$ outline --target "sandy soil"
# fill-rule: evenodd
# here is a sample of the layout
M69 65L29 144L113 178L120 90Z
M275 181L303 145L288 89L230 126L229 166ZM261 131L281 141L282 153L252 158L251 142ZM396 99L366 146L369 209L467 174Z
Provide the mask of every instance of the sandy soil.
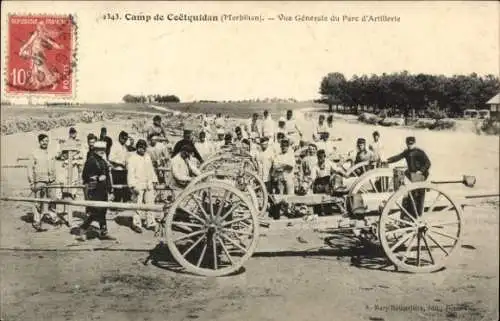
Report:
M138 236L127 227L110 221L110 232L119 238L119 243L92 240L77 246L67 227L51 228L47 233L34 233L30 225L23 220L29 208L26 204L2 202L0 219L1 295L1 316L4 320L239 320L498 320L498 203L485 203L478 207L467 208L464 217L465 227L462 246L443 271L430 274L410 274L397 272L386 264L382 253L372 248L360 246L351 236L340 233L316 234L304 232L303 236L309 243L303 244L296 241L297 231L269 233L262 229L257 252L237 275L221 278L205 278L188 275L179 270L166 251L154 252L159 264L142 264L158 241L150 231ZM474 174L478 179L477 189L498 191L499 181L498 138L447 132L413 131L338 122L338 135L344 139L338 147L345 151L353 149L357 136L369 138L375 128L380 131L388 155L401 151L406 135L415 135L418 143L430 156L432 163L432 179L460 178L462 174ZM17 157L24 156L36 145L35 133L1 136L1 164L14 163ZM2 195L12 195L16 190L27 186L23 170L3 169L1 179ZM77 126L82 134L90 130L98 132L100 123ZM116 137L123 124L107 124L110 136ZM52 137L64 136L68 129L53 130Z

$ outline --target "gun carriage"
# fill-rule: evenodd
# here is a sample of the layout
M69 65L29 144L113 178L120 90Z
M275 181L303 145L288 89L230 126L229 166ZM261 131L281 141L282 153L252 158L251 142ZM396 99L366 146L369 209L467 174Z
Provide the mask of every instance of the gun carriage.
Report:
M88 206L114 209L145 210L162 213L161 226L168 248L177 262L190 273L206 276L221 276L230 274L240 269L256 250L261 229L285 229L312 219L332 229L345 228L368 233L383 250L389 261L399 269L415 273L436 271L444 267L450 256L457 251L464 228L462 219L464 207L471 204L470 200L481 197L498 197L498 193L481 193L462 196L451 194L441 187L445 183L461 183L471 188L475 185L475 177L465 175L461 181L437 181L410 183L405 177L403 168L377 168L367 171L358 177L345 177L344 183L322 194L296 195L268 195L263 182L256 173L260 169L245 166L251 164L251 155L230 153L224 160L208 162L202 167L203 173L197 177L183 190L163 199L164 204L137 204L74 200L53 200L24 197L1 197L5 201L41 202L80 206ZM273 206L289 208L298 204L306 211L281 221L265 216ZM165 184L156 186L156 190L173 190ZM326 215L318 216L313 212L318 209ZM239 165L230 171L226 166ZM210 168L207 164L219 164ZM330 211L321 211L328 206Z

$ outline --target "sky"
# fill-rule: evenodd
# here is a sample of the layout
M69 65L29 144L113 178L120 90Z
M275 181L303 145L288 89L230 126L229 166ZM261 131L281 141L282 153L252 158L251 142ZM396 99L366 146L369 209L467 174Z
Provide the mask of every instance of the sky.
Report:
M55 2L9 2L2 2L1 20L2 38L2 60L6 59L6 30L8 14L42 13L46 14L71 13L76 16L77 29L75 81L76 91L72 100L80 102L118 102L126 94L176 94L182 101L203 100L230 100L273 97L307 100L317 98L321 78L329 72L341 72L347 77L357 74L378 74L407 70L412 73L453 74L499 74L500 5L496 2L333 2L128 2ZM263 15L264 22L217 22L125 21L125 14L164 15L173 14L207 14L220 16L224 14ZM321 22L279 21L279 14L293 17L297 15L338 16L341 22ZM400 22L343 22L343 15L361 17L365 15L399 17ZM102 20L102 14L120 14L121 21ZM19 98L8 97L2 89L2 100L15 101ZM2 76L7 74L6 64L2 62ZM5 75L2 80L2 88L5 88Z

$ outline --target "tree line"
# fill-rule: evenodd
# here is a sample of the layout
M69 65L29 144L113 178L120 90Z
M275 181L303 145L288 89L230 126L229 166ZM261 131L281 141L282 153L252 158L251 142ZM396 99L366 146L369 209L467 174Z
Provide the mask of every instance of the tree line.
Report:
M475 73L468 75L456 75L449 77L443 75L419 74L411 74L406 71L379 75L355 75L348 79L340 72L331 72L322 78L319 92L323 97L317 101L329 105L329 110L333 112L333 106L337 109L341 108L356 112L360 109L365 110L381 111L400 114L408 116L413 112L421 114L430 109L444 111L449 116L462 116L465 109L479 109L486 108L485 103L492 97L500 91L500 83L499 78L493 75L479 76Z
M175 95L162 95L158 94L154 95L140 95L134 96L136 95L127 94L121 99L126 103L176 103L180 102L180 98Z

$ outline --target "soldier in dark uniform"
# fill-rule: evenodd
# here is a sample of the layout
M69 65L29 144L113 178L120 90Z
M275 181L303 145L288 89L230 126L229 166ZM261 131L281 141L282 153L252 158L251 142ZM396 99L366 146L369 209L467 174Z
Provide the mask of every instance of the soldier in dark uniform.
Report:
M401 153L397 155L387 158L387 163L393 163L398 161L404 158L406 161L408 169L407 170L406 175L410 181L415 182L420 181L424 181L428 178L430 169L431 163L428 157L424 151L419 148L415 147L416 142L415 137L411 136L406 138L406 142L407 148Z
M110 175L109 166L106 160L106 142L102 141L99 141L95 143L94 147L85 163L82 175L83 182L86 186L86 199L94 201L108 201L112 189ZM106 217L107 208L101 208L87 207L86 210L88 217L80 227L80 239L83 240L87 229L88 229L93 221L99 222L100 232L99 238L102 240L115 240L115 238L109 235L107 230Z
M188 129L184 129L183 138L175 144L172 153L171 158L175 157L181 150L183 146L188 145L192 147L194 153L194 157L201 163L203 163L203 159L196 148L193 141L192 136L192 130Z
M411 136L406 138L406 142L407 148L402 153L388 158L386 163L393 163L403 159L404 158L407 164L407 169L404 175L412 182L419 182L427 180L431 163L426 153L419 148L415 147L416 142L415 137ZM425 189L418 189L411 193L416 204L415 204L420 214L423 212L423 207L425 199ZM410 213L414 212L412 205L407 204L405 207ZM416 217L420 215L417 212L412 214ZM407 199L405 203L410 203Z

